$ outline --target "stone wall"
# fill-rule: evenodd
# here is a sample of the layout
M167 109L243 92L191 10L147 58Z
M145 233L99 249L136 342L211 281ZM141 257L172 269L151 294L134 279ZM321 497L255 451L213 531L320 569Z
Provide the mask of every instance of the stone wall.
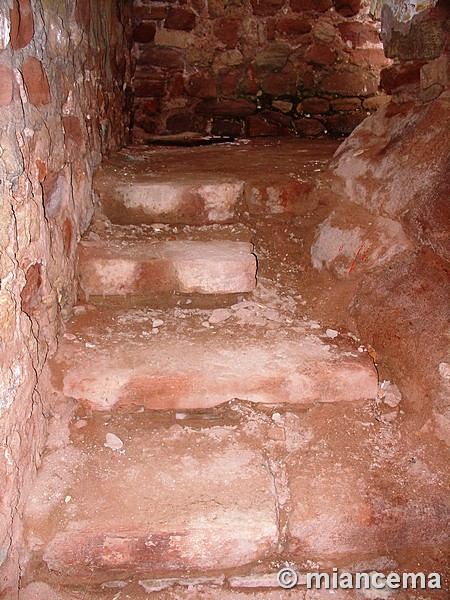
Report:
M394 378L403 391L409 419L416 419L411 429L419 435L431 432L447 443L450 439L450 366L448 356L448 286L450 251L448 224L450 220L450 184L448 176L450 165L450 5L444 0L424 2L385 0L381 9L383 38L387 55L394 59L394 64L382 72L381 79L385 88L392 96L391 102L360 124L337 151L318 193L336 207L318 230L311 254L313 266L318 269L328 268L337 278L360 278L360 285L351 307L363 339L375 348L381 378Z
M1 570L0 591L7 589L6 597L15 597L23 557L21 549L21 511L45 443L47 426L53 415L45 361L55 350L61 323L70 313L75 296L74 255L80 235L89 223L93 210L91 183L93 169L104 153L123 144L128 128L126 109L130 68L129 17L126 0L6 0L0 4L0 365L0 564Z
M390 63L384 54L379 34L380 24L371 17L369 0L208 0L134 0L133 52L136 62L133 84L134 92L134 137L144 141L153 135L186 133L190 131L221 136L249 136L282 135L316 136L327 132L334 136L346 135L369 114L387 100L378 90L380 69Z

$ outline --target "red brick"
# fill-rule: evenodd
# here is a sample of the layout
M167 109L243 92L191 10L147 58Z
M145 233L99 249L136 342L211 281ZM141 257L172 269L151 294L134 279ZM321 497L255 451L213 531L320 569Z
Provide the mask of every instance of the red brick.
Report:
M185 63L183 54L179 51L174 49L161 47L151 47L145 49L140 55L138 59L138 65L149 65L156 66L172 70L182 69Z
M192 130L193 126L193 115L190 113L186 113L177 112L177 113L169 116L166 120L166 131L172 134L177 134L187 132Z
M326 65L330 66L336 62L337 54L327 46L319 44L314 44L316 45L311 46L305 55L304 60L308 63L316 65Z
M370 72L362 70L357 70L353 71L344 71L336 72L324 78L320 87L325 91L344 95L359 96L369 96L375 94L378 89L378 78Z
M247 120L247 134L251 137L255 137L276 136L280 135L280 126L274 123L270 123L258 115L251 115Z
M256 109L255 104L244 99L229 100L225 99L221 100L205 100L199 103L196 108L196 114L215 116L234 117L244 117L253 113Z
M395 65L382 70L380 75L381 79L381 86L385 92L389 95L407 87L420 89L420 71L425 62L416 62L405 65Z
M161 110L161 102L160 100L155 98L156 99L146 99L142 106L143 106L144 110L147 114L152 114L159 113Z
M212 77L196 74L190 77L186 84L186 90L189 95L199 98L215 98L217 95L216 85L214 79L210 78Z
M236 47L239 39L239 34L240 20L238 19L224 18L215 20L213 30L214 34L221 42L225 44L227 48L232 49Z
M181 8L170 8L167 16L164 22L165 28L186 31L191 31L195 26L196 20L196 16L192 11Z
M285 17L280 19L277 23L277 29L278 31L287 35L300 35L305 34L310 32L312 28L310 22L304 19L292 18Z
M333 0L334 5L338 13L342 14L342 15L347 17L356 15L360 11L361 7L361 0Z
M328 112L330 107L329 101L323 98L312 97L314 98L307 98L301 101L301 111L305 113L312 114L319 114Z
M151 22L146 23L141 23L134 28L133 33L133 41L140 43L147 43L153 41L156 31L156 25Z
M261 86L264 92L273 96L286 95L295 95L297 91L297 77L295 72L291 72L283 73L275 72L273 73L268 73L264 78Z
M272 16L276 14L281 8L284 4L286 0L251 0L254 15L265 16Z
M48 80L42 64L39 60L29 55L23 62L21 68L24 81L30 102L36 106L49 104L51 100L50 90Z
M27 46L33 37L34 33L34 26L32 9L30 0L13 0L13 7L10 13L10 39L13 50L18 50Z
M0 64L0 106L6 106L10 104L12 100L13 96L13 73L11 69L7 66L3 64Z
M342 22L338 26L339 31L342 38L345 42L349 41L355 47L360 47L369 44L380 44L380 34L376 29L367 24L356 21Z
M311 137L316 136L322 133L325 129L324 124L320 121L316 119L302 118L295 120L295 127L298 133L304 136Z
M311 10L311 11L324 12L331 8L332 5L331 0L290 0L290 4L291 8L294 12L301 12Z
M348 135L367 117L367 113L357 112L345 113L333 115L326 119L326 126L329 133L334 136L344 136Z

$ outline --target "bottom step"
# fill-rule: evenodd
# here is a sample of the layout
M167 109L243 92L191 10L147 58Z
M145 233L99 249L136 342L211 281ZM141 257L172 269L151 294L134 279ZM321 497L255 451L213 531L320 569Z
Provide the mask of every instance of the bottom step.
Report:
M208 412L156 413L148 410L131 415L83 415L74 422L70 444L45 458L26 513L28 538L33 544L37 559L43 561L49 571L63 575L64 584L102 582L132 577L136 581L173 578L232 577L248 573L258 564L270 572L287 559L297 565L320 564L323 569L351 567L377 556L394 556L398 549L444 545L446 538L445 490L438 485L430 490L429 477L439 483L443 474L423 456L419 469L409 461L413 447L398 441L395 419L384 425L368 403L364 407L324 405L296 412L288 409L262 408L247 403L232 402ZM380 448L384 443L392 446L389 450ZM393 446L397 460L392 461Z

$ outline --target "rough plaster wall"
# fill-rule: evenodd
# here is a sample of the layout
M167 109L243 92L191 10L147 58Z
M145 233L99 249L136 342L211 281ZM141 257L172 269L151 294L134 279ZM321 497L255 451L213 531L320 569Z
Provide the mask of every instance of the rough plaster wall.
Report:
M379 71L390 62L384 55L379 35L380 24L371 17L369 0L173 0L134 0L133 54L136 60L136 69L133 80L135 125L134 132L136 140L145 140L152 134L175 134L191 131L222 136L294 135L312 137L328 132L332 135L346 135L369 114L377 109L387 98L378 94Z
M104 152L122 145L127 133L126 100L130 66L127 3L121 0L7 0L0 3L0 365L0 589L17 590L22 559L21 511L45 442L47 418L52 414L46 360L55 350L61 322L69 315L75 295L74 258L78 238L89 222L93 208L91 185L92 171Z

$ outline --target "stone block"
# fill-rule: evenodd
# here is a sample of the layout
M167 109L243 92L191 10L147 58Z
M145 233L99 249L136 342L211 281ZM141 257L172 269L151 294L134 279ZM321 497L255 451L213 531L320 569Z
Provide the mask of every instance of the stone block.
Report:
M165 325L158 334L144 337L141 331L152 324L130 315L123 338L117 337L117 326L113 336L104 335L110 326L117 325L117 313L98 309L76 318L69 331L76 333L76 340L64 340L52 365L54 383L59 391L95 410L106 411L122 406L136 405L154 409L191 409L217 406L234 398L258 403L275 404L301 404L351 402L377 397L378 387L377 373L369 354L358 352L353 342L341 339L333 343L328 337L324 343L318 336L287 328L272 330L263 337L253 325L228 327L238 317L231 317L227 324L204 328L199 323L176 329L176 335L168 336L165 332L170 325L165 317ZM85 345L84 340L89 340L89 346Z
M369 71L359 69L352 71L337 71L325 77L322 82L321 86L323 90L328 92L345 95L360 96L370 96L376 93L378 89L378 79L374 74Z
M390 64L391 61L386 57L382 48L356 48L350 52L350 62L357 66L369 68L376 68L385 67Z
M239 181L218 177L207 180L202 179L198 176L186 181L177 179L161 181L156 181L151 172L137 174L128 180L124 180L120 170L115 168L113 160L98 171L94 180L94 186L106 215L114 222L126 224L141 223L151 224L156 222L171 223L202 224L218 222L229 222L234 220L238 206L242 198L243 184Z
M337 53L328 46L320 44L314 44L309 48L304 57L305 62L311 64L321 66L329 66L333 65L336 61L337 57Z
M352 112L356 110L360 110L362 103L360 97L354 98L339 98L331 101L331 108L333 111L344 112Z
M322 114L328 112L330 108L330 103L327 99L323 98L315 97L310 98L305 98L301 103L297 109L299 111L310 114Z
M168 29L172 29L186 31L190 31L195 28L196 18L195 13L188 9L181 8L175 7L171 7L168 12L168 14L164 22L164 27Z
M311 11L324 12L330 9L332 5L331 0L290 0L290 5L291 9L295 12Z
M30 102L36 106L51 104L51 97L49 83L42 63L36 58L28 55L23 62L21 69L25 85Z
M255 63L258 68L262 69L273 70L282 69L286 64L291 53L291 49L289 45L279 42L273 42L260 49L255 58Z
M214 22L213 31L215 36L229 49L236 48L239 38L240 20L233 18L221 18L223 19L218 19Z
M151 47L143 50L138 57L137 62L138 65L145 65L161 67L170 70L181 70L183 67L185 62L183 54L178 50L162 47Z
M258 115L251 115L247 120L247 134L251 137L255 137L276 136L280 135L281 130L279 125L275 123L271 123L265 120L262 116Z
M175 114L169 115L166 119L165 128L168 133L177 134L192 131L194 122L193 114L189 112L176 112Z
M167 91L166 82L160 79L161 78L155 79L150 78L146 79L135 79L133 83L133 90L135 98L162 98L166 95Z
M362 6L361 0L333 0L333 3L336 9L336 11L346 17L350 17L356 15L360 10Z
M325 128L324 124L320 121L316 119L305 118L295 119L295 127L298 133L304 136L308 137L312 136L316 136L324 132Z
M194 40L192 34L188 32L180 30L176 30L158 29L155 36L155 44L159 46L165 46L175 48L185 49L191 46Z
M197 114L211 116L236 117L245 117L250 115L257 109L255 104L244 99L230 100L225 99L219 100L211 100L207 99L199 103L196 107L195 111Z
M134 5L133 9L135 20L136 22L152 20L162 20L166 18L168 11L168 6L145 5L139 6Z
M10 40L13 50L19 50L26 47L30 42L34 34L34 27L33 14L30 0L13 0L12 7L10 14Z
M353 47L361 47L367 45L380 44L380 34L375 28L367 24L356 21L345 21L337 25L341 36L344 42L350 42Z
M186 90L189 95L199 98L215 98L217 95L216 85L214 80L212 77L198 74L195 74L190 77L186 83Z
M420 85L420 75L423 62L400 65L394 65L382 70L380 76L381 88L389 95L398 92L407 88L418 90Z
M241 121L214 118L212 122L211 131L212 135L224 137L228 137L235 138L242 137L244 133L244 123Z
M297 76L295 71L290 71L286 72L279 72L269 73L265 75L262 81L261 87L264 92L273 96L280 96L285 95L294 96L297 92Z
M82 242L79 248L78 272L81 288L87 296L101 296L130 295L145 297L161 293L173 292L211 294L223 294L247 292L252 291L256 284L256 261L251 244L241 242L223 241L181 241L150 243L145 240L124 244L119 240L109 240L104 242Z
M235 69L229 68L220 69L217 78L219 87L221 92L223 96L232 96L236 91L237 84L238 80L238 74Z
M13 73L11 69L6 65L0 63L0 106L8 106L12 102L13 96Z
M284 17L279 19L276 25L278 31L285 34L294 36L306 34L310 32L312 28L310 21L305 19Z
M132 36L134 41L140 43L148 43L154 40L156 29L156 25L151 22L145 22L141 23L134 28Z
M283 6L285 4L285 0L251 0L252 8L254 14L260 16L272 16L276 14Z
M334 136L348 136L368 115L363 112L353 112L351 113L337 114L326 117L326 128L329 133Z

